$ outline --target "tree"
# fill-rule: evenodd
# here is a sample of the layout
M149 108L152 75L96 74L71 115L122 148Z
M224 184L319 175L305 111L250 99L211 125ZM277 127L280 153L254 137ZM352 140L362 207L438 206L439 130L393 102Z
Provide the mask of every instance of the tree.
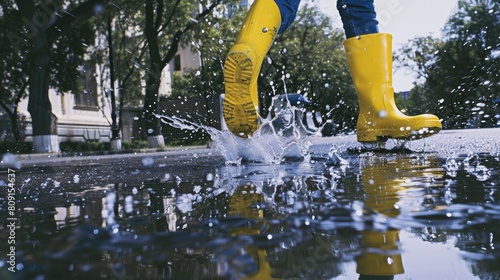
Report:
M144 63L144 57L147 52L147 45L143 35L142 24L144 17L142 9L144 4L143 1L134 1L116 0L106 11L106 21L96 22L95 29L95 34L103 34L98 39L97 45L102 46L90 54L94 64L98 65L100 81L101 91L105 93L105 96L111 109L111 124L112 140L119 140L113 144L111 148L120 149L118 144L121 137L123 118L123 110L124 106L129 105L136 106L140 104L143 98L141 79L141 67Z
M423 88L411 92L412 96L418 92L424 95L423 100L428 101L420 104L444 119L442 124L446 128L463 128L469 125L492 126L494 122L494 103L491 101L498 97L500 86L500 63L500 45L498 41L500 34L500 0L459 0L457 11L448 19L443 31L444 35L442 41L429 37L416 38L403 49L397 57L400 65L415 69L418 77L424 79Z
M58 152L57 129L57 122L53 115L50 101L48 95L48 90L52 83L65 89L64 84L70 80L74 84L74 79L66 79L61 77L69 77L69 75L54 77L55 73L63 74L64 71L69 70L74 74L79 65L67 61L59 66L69 66L55 71L56 65L53 60L57 51L68 58L77 59L78 53L71 55L73 48L61 48L59 44L65 40L70 40L65 35L97 13L103 10L107 0L89 0L76 5L55 1L47 3L33 0L16 0L19 15L17 24L23 26L23 33L10 33L10 43L18 46L22 44L28 44L29 74L29 93L28 110L31 116L33 132L33 144L35 152Z
M143 101L144 97L141 82L141 67L144 63L144 59L147 52L147 45L143 33L142 24L144 20L144 15L142 8L144 5L143 1L125 1L120 2L119 9L109 9L110 13L114 13L113 40L116 42L114 50L114 57L118 96L119 96L118 117L118 126L122 132L122 126L123 120L122 115L124 106L137 106Z
M164 145L164 141L161 131L161 122L157 116L160 112L159 103L159 87L161 80L161 74L163 70L174 57L176 54L182 39L189 39L185 38L198 23L202 19L211 14L214 9L223 2L220 0L214 1L209 6L205 6L203 1L196 2L180 0L172 1L156 0L158 1L146 0L145 9L145 26L144 31L148 46L149 56L148 60L149 66L146 71L146 86L143 113L149 146L154 147Z

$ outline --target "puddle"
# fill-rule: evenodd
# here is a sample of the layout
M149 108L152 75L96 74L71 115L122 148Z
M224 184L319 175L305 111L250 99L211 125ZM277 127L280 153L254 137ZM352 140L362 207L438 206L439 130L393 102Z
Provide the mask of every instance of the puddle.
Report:
M224 165L215 157L212 162L198 158L189 162L197 168L170 168L158 158L138 159L145 169L162 169L159 174L151 173L149 178L136 181L104 176L105 170L91 172L104 184L90 183L85 175L90 167L55 168L45 173L28 168L17 173L20 184L17 196L18 218L15 231L16 245L16 272L3 279L185 279L357 279L361 275L394 275L394 279L443 279L494 279L500 276L498 243L500 212L498 189L500 164L498 157L478 154L462 155L455 158L439 158L432 154L406 153L378 153L350 150L332 152L329 157L315 157L299 161L285 161L280 164L246 163L239 165ZM7 240L9 232L6 222L8 203L6 196L1 195L2 240ZM10 268L4 253L0 266L4 269ZM1 242L2 253L8 249L8 243ZM56 177L62 171L66 180ZM134 167L121 172L133 173Z

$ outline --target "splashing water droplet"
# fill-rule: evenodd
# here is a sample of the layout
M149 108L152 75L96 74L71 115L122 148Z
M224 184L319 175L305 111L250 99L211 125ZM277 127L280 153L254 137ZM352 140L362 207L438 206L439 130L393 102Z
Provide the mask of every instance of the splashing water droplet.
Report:
M228 130L219 130L211 127L200 125L190 121L174 116L158 116L163 122L173 127L192 131L200 129L205 130L209 135L226 160L226 164L236 165L240 165L242 160L261 162L276 164L280 163L287 158L305 158L309 156L309 148L311 144L309 137L316 132L307 127L302 121L304 113L302 109L292 105L287 95L281 95L273 99L273 106L276 110L270 110L270 114L265 119L261 118L261 126L249 138L242 138L235 136ZM302 106L306 104L299 99L296 106Z
M155 163L154 162L153 158L149 157L144 158L142 160L142 164L145 166L151 166Z
M382 118L384 118L388 116L388 112L385 110L381 110L378 112L378 116Z
M215 176L211 173L208 173L206 176L206 180L209 181L213 181L214 177Z

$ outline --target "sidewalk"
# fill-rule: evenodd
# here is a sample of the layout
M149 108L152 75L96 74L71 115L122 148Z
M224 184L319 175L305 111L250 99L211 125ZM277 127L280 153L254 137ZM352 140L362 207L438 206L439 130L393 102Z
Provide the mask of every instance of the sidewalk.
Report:
M2 159L0 162L0 168L15 166L18 163L47 162L74 160L80 160L105 159L121 157L132 157L143 156L147 154L151 155L168 153L170 154L174 154L190 152L211 150L205 145L201 146L172 147L139 149L134 151L109 151L85 152L79 153L75 152L67 153L44 153L22 154L12 154L8 153L2 155Z

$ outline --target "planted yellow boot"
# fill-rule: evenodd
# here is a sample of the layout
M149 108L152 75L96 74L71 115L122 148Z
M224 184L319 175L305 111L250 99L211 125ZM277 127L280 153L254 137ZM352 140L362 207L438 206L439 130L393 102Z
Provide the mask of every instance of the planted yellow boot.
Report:
M367 162L362 169L362 181L364 182L365 194L365 205L369 208L388 217L395 218L400 214L400 209L395 207L399 200L398 193L406 188L404 179L409 178L413 175L411 168L407 173L406 168L407 162L396 159L395 163L387 163L380 159L375 159L374 162ZM366 249L356 258L357 268L357 272L361 275L360 279L393 279L389 276L405 273L399 247L399 231L394 229L390 229L386 231L380 231L370 230L361 232L361 240ZM381 278L384 276L388 278Z
M224 65L225 97L223 103L223 113L226 124L228 128L233 134L243 138L247 137L257 130L258 126L258 100L257 79L259 75L262 62L269 49L273 43L281 23L281 15L278 7L274 0L256 0L253 4L248 13L238 37L236 44L231 48L228 54Z
M403 114L396 106L394 98L394 90L392 86L392 35L382 33L375 33L349 38L344 43L347 60L353 81L358 95L359 109L359 114L357 122L357 138L359 142L369 142L384 141L389 138L405 140L412 140L430 136L439 132L442 127L440 120L436 116L429 114L410 116Z

